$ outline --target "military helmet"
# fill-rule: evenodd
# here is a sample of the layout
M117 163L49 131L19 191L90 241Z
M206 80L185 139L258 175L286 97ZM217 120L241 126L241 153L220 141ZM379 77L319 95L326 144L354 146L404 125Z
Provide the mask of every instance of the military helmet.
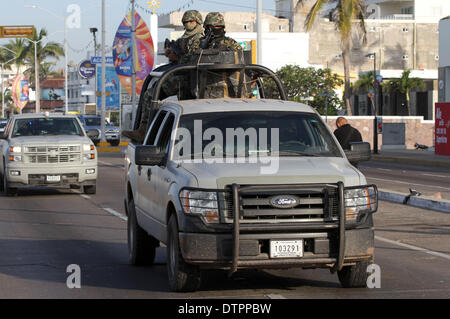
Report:
M222 14L218 12L210 12L205 18L204 27L208 26L209 25L216 26L220 26L225 27L225 23L224 18Z
M199 11L195 10L188 10L183 14L182 21L183 24L187 22L188 21L195 21L199 24L201 25L203 22L202 17Z

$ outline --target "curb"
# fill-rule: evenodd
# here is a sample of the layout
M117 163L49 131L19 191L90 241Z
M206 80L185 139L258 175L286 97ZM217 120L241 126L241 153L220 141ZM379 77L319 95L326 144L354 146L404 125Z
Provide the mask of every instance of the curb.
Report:
M407 205L419 208L428 209L432 210L446 213L450 213L450 201L443 200L439 201L437 200L417 197L411 196L408 201L406 205ZM405 200L408 195L398 193L382 191L378 190L378 199L382 200L402 204Z
M450 167L450 161L442 161L423 159L419 159L404 157L385 156L383 155L374 155L372 154L371 160L375 161L392 162L405 164L424 165L428 165L442 167Z

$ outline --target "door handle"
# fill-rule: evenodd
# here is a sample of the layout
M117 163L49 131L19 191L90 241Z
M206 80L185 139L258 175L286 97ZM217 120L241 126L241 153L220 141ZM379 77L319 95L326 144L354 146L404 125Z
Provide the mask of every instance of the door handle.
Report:
M149 182L151 179L152 172L150 167L147 171L147 178Z
M139 177L141 174L142 166L140 165L138 165L138 173Z

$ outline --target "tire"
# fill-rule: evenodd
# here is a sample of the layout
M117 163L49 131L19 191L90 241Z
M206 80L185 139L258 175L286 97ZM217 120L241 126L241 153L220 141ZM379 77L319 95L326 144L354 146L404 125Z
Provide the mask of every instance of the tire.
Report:
M17 188L12 188L7 185L9 184L6 176L4 174L2 177L2 191L5 196L12 196L16 194L17 194ZM3 172L5 173L6 171L5 166Z
M141 266L150 265L154 263L156 253L156 249L159 245L159 241L153 237L147 234L147 232L138 225L135 210L134 201L130 200L128 204L127 237L128 241L129 263L136 266Z
M173 214L169 219L168 232L167 257L167 266L170 289L175 292L188 292L195 291L200 287L201 277L201 273L198 267L196 266L185 263L182 256L179 245L178 230L176 218Z
M83 192L86 194L96 194L96 185L84 185L83 188Z
M338 277L341 284L345 288L362 288L367 286L367 279L369 275L367 272L367 268L369 265L369 261L361 261L363 262L358 262L353 266L343 266L342 270L338 271Z
M112 140L114 141L110 141L111 146L118 146L120 144L120 140Z

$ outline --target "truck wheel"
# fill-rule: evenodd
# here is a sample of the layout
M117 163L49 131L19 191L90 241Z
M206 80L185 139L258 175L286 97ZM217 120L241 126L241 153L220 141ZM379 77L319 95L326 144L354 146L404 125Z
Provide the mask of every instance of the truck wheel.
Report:
M367 279L369 274L367 272L367 268L369 265L369 261L361 261L363 262L358 262L353 266L343 266L342 270L338 271L338 277L341 284L344 288L359 288L366 287L367 283Z
M83 188L83 192L86 194L96 194L96 185L84 185Z
M110 141L111 146L118 146L120 144L120 140L112 140L114 141Z
M176 218L173 214L169 219L168 232L167 259L167 265L170 289L176 292L183 292L194 291L199 288L201 279L201 273L198 267L185 263L182 256L179 245L178 230Z
M138 266L149 265L153 264L155 257L156 249L159 245L159 241L153 237L147 234L147 232L138 225L135 210L134 201L130 200L128 204L128 210L127 233L128 242L129 260L130 264Z
M12 188L8 186L8 181L6 176L4 174L2 177L2 191L5 196L12 196L16 194L17 192L17 188ZM6 170L4 167L4 172L6 172Z

